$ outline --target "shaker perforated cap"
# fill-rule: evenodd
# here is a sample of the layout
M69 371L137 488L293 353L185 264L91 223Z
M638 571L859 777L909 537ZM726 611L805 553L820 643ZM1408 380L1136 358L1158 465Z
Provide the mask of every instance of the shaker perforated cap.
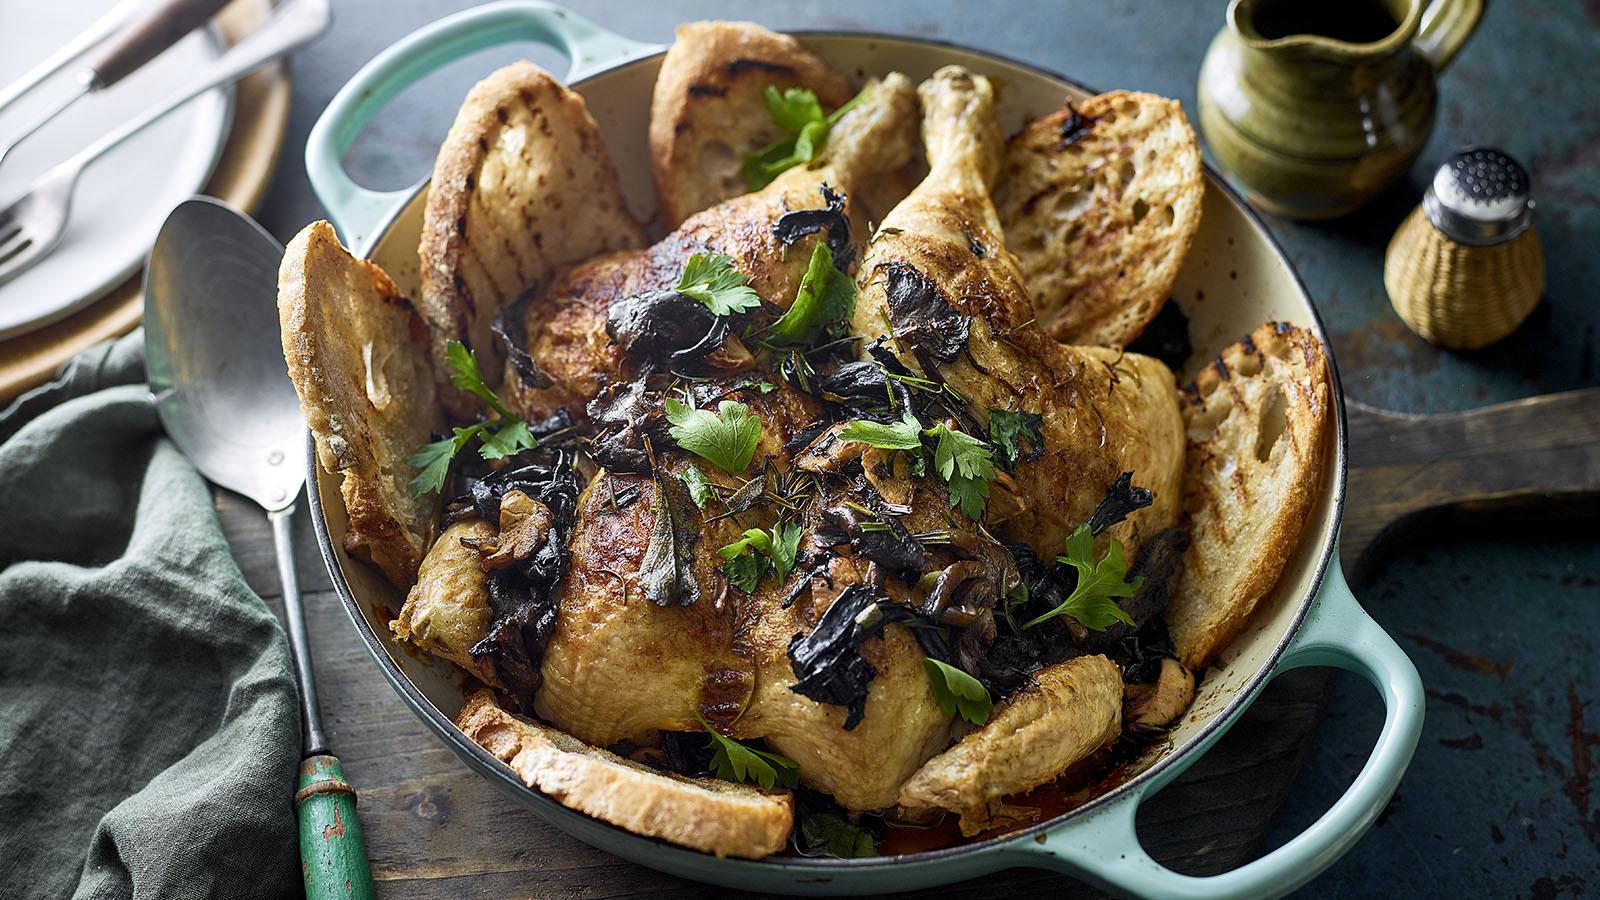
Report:
M1529 195L1529 178L1525 169L1512 157L1500 150L1486 147L1469 147L1451 155L1438 169L1423 198L1423 207L1430 221L1451 240L1468 245L1491 245L1511 239L1526 229L1531 219L1532 202Z

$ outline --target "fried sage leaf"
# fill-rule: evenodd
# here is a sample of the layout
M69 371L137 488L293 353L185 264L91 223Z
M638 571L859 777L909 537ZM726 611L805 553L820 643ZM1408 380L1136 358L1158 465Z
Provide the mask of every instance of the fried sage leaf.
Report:
M658 470L654 476L655 496L653 504L654 522L649 543L641 563L639 582L645 596L649 601L661 606L690 606L700 597L700 589L692 570L693 554L692 549L700 530L699 514L687 487L679 478L663 474Z
M715 491L697 464L690 462L679 475L689 492L690 497L698 508L704 510L715 497Z

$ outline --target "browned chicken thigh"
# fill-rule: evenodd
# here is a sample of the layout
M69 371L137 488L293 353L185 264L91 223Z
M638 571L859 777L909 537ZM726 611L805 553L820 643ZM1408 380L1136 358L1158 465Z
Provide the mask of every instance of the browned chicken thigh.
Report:
M1088 517L1121 472L1133 471L1135 484L1152 490L1155 502L1110 531L1133 552L1147 538L1175 522L1178 514L1183 441L1174 377L1162 363L1147 357L1099 348L1063 346L1048 338L1034 322L1032 307L1016 261L1006 249L989 192L1004 148L988 80L949 66L920 86L930 175L889 214L867 250L858 280L863 285L853 318L854 331L866 337L887 335L905 366L943 382L968 399L971 413L985 426L991 410L1027 411L1043 415L1043 455L1018 466L1013 478L1021 510L993 508L990 521L1002 537L1031 544L1042 557L1059 553L1064 538Z

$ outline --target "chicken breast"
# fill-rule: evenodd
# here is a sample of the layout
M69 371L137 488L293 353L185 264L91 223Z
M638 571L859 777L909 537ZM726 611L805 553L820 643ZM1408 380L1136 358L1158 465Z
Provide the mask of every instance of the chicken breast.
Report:
M604 323L613 299L675 286L689 257L696 252L725 253L763 299L783 309L792 301L819 235L804 236L786 247L772 228L786 212L825 207L824 184L844 195L852 227L864 228L865 218L849 200L857 185L906 162L914 150L916 99L913 85L901 75L890 75L860 104L840 120L828 142L826 156L815 168L799 167L787 171L762 191L733 198L694 216L657 244L645 250L604 255L567 271L543 297L530 304L524 317L531 353L551 383L545 387L528 384L507 370L508 404L527 419L542 419L562 407L577 415L603 384L628 380L629 372L619 348L609 342Z

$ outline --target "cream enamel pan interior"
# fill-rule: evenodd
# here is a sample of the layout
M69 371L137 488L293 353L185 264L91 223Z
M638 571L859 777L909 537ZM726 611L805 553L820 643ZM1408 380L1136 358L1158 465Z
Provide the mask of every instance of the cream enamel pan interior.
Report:
M399 693L469 764L563 829L620 856L681 875L738 887L813 893L857 893L909 889L1023 864L1056 868L1115 892L1145 895L1261 896L1290 891L1336 860L1374 820L1408 762L1420 728L1421 698L1414 667L1348 596L1334 551L1344 487L1346 428L1340 402L1322 490L1296 553L1270 598L1203 683L1191 709L1147 768L1121 787L1086 806L1004 838L900 857L843 861L781 857L762 861L722 860L629 833L571 811L522 785L511 772L450 725L464 698L452 666L399 649L390 637L385 609L398 609L403 599L376 571L347 557L342 548L346 521L336 479L316 470L312 482L313 516L334 580L365 643ZM1171 780L1232 723L1275 672L1301 665L1340 665L1363 673L1383 692L1390 711L1378 747L1350 792L1307 832L1258 862L1216 878L1189 878L1161 868L1138 848L1132 824L1138 800ZM376 261L413 297L419 288L417 248L427 187L383 195L357 188L337 167L338 156L384 101L431 68L483 46L515 40L540 40L567 51L575 63L569 82L582 94L606 137L634 211L647 220L655 207L646 147L646 125L661 49L614 36L562 9L523 0L482 7L424 28L369 64L335 100L312 133L306 162L314 184L351 249ZM1288 320L1326 338L1306 290L1263 226L1210 170L1202 226L1173 293L1191 320L1191 336L1199 364L1265 320ZM1089 91L1059 76L985 53L919 40L875 35L801 34L804 43L843 72L862 78L899 70L917 81L944 65L956 63L993 78L1000 87L1002 124L1009 131Z

